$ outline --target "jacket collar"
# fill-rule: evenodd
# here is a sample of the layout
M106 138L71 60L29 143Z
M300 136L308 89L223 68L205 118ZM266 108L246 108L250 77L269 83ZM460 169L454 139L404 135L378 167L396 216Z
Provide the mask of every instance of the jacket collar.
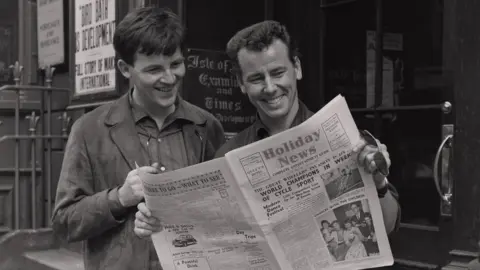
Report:
M130 120L134 123L147 116L146 112L143 111L143 109L134 104L131 98L132 89L126 94L113 103L106 117L105 122L106 126L113 126L126 120ZM204 125L207 120L194 110L193 105L184 100L178 95L175 102L176 106L175 111L167 118L171 121L178 119L186 120L193 123L197 125Z
M291 128L296 126L302 123L312 116L313 114L306 106L304 103L299 100L299 105L298 110L292 123L290 127ZM261 120L257 111L257 118L253 125L254 131L255 131L255 135L257 140L263 139L270 136L269 133L268 129L264 123Z
M141 166L147 164L149 159L143 151L138 151L142 148L135 126L131 112L128 99L128 94L124 95L112 104L105 118L105 123L109 128L109 134L111 139L127 162L131 170L136 168L136 163Z
M147 165L149 158L145 153L145 151L139 151L142 146L136 130L135 123L129 99L129 93L127 93L112 104L105 118L105 123L109 128L109 133L112 140L119 150L129 165L131 170L135 169L135 163L139 164L140 166ZM171 116L177 119L183 119L193 123L192 130L189 134L193 135L197 125L204 125L207 120L194 110L194 106L179 97L178 100L178 105L175 111ZM174 121L171 117L169 121Z
M126 120L133 120L132 116L131 115L130 107L128 98L128 94L125 94L117 100L113 102L110 108L107 113L105 120L105 124L108 126L113 126Z
M167 125L177 120L183 120L199 125L204 124L205 120L200 117L196 112L192 110L192 106L185 101L178 95L175 101L175 108L174 112L165 119L165 124ZM129 107L132 113L134 122L136 123L144 118L149 116L145 109L136 103L133 99L132 92L133 94L133 88L129 92L128 97Z

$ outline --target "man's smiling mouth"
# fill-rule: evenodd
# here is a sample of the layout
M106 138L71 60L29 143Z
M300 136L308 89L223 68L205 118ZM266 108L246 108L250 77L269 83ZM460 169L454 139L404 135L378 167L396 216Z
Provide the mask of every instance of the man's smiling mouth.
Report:
M168 87L155 87L154 89L160 92L167 93L172 92L175 87L176 86L172 86Z
M279 103L285 95L281 95L275 98L269 99L264 99L264 103L265 102L270 105L275 105Z

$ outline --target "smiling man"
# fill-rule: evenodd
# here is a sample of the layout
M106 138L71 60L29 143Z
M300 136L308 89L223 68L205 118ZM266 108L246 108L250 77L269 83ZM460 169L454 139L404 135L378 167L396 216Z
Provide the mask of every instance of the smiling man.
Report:
M260 140L298 125L314 114L298 99L297 81L302 79L302 69L298 50L293 40L284 26L275 21L266 21L249 26L239 31L231 38L227 45L227 53L234 63L234 67L242 92L247 95L250 101L257 108L257 121L228 141L217 152L216 157L224 156L229 151ZM387 167L391 165L386 146L377 141L378 147L369 145L363 140L354 150L358 158L359 165L365 167L367 171L373 174L383 212L384 221L387 232L392 232L399 221L400 211L395 188L389 184L386 177L380 173L374 160L374 156L377 152L381 152L385 158Z
M119 269L162 269L150 238L144 238L146 223L159 225L160 221L145 216L146 208L142 201L144 197L140 175L147 173L160 173L193 165L212 158L218 148L224 141L224 134L220 122L209 113L181 99L177 94L186 71L184 60L184 29L179 18L175 14L163 9L150 7L137 10L127 15L117 26L114 36L114 45L118 58L118 67L121 73L132 82L133 88L125 95L112 103L100 107L86 114L74 123L67 145L57 190L56 205L52 219L54 230L69 241L85 241L84 250L85 269Z

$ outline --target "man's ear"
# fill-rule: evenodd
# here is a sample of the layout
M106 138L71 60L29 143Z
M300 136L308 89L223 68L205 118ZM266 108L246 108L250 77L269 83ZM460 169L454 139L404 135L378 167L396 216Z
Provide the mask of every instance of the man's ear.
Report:
M124 60L120 59L119 59L117 63L117 66L122 75L126 78L129 79L130 77L131 76L129 67L130 67Z
M240 88L242 93L245 94L246 94L246 90L244 85L242 84L240 84Z
M243 80L240 74L238 74L236 75L237 81L238 83L242 93L245 94L246 94L245 84L244 86L243 81Z
M297 80L301 80L303 76L302 71L301 63L299 58L297 57L299 56L295 56L294 61L294 65L296 78Z

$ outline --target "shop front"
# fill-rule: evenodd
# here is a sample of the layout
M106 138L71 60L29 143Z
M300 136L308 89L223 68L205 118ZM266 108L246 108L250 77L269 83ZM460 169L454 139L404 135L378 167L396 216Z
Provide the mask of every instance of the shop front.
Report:
M138 7L153 5L168 7L181 16L187 28L187 73L181 93L185 99L212 112L222 123L230 137L252 123L256 112L239 90L237 82L230 72L231 64L224 52L227 41L241 28L266 19L277 20L286 25L300 47L303 77L299 85L299 97L311 110L316 111L338 94L344 94L359 128L367 129L388 146L392 164L389 180L399 190L402 215L398 231L392 234L390 241L395 260L395 269L464 269L478 258L480 227L480 142L480 129L477 123L480 112L480 75L480 20L477 15L480 4L475 0L388 0L307 0L302 2L290 0L245 0L241 1L209 0L143 0L113 1L76 0L65 2L65 58L55 65L58 69L54 86L71 88L71 98L59 97L54 102L61 104L68 101L69 105L58 110L56 118L65 111L74 120L95 107L116 99L128 91L130 85L115 68L115 58L111 38L116 25L127 12ZM39 55L26 54L28 39L25 30L18 32L23 38L11 34L17 29L25 29L26 22L4 23L0 22L0 53L0 82L10 83L4 67L19 58L31 73L36 67ZM52 162L53 172L50 176L55 183L60 167L62 154L60 145ZM102 44L93 43L87 37L94 34L100 30ZM89 13L104 10L95 20L88 20ZM32 74L24 83L39 83ZM9 210L0 221L16 214ZM0 206L10 208L4 199ZM20 3L38 4L35 0Z
M170 7L181 14L188 28L187 41L190 60L203 58L214 61L217 66L227 59L223 53L229 38L241 28L265 19L273 19L284 23L298 42L304 76L299 87L299 96L311 110L317 110L339 93L345 96L359 127L371 130L380 140L388 145L393 163L389 180L399 189L402 212L400 228L390 239L397 266L425 269L437 268L454 269L477 258L479 187L476 180L480 173L476 168L480 146L476 137L480 136L476 123L477 107L480 96L475 90L477 86L480 50L475 12L478 5L475 0L459 1L430 0L426 1L401 0L309 1L298 2L287 0L242 1L186 0L169 3ZM251 109L234 84L219 88L205 87L199 84L199 76L231 78L229 74L221 70L199 70L192 66L183 89L184 98L215 113L222 121L228 132L235 133L248 125L248 117ZM164 6L164 1L137 1L137 4ZM235 106L241 109L235 115ZM242 118L243 122L230 121Z

